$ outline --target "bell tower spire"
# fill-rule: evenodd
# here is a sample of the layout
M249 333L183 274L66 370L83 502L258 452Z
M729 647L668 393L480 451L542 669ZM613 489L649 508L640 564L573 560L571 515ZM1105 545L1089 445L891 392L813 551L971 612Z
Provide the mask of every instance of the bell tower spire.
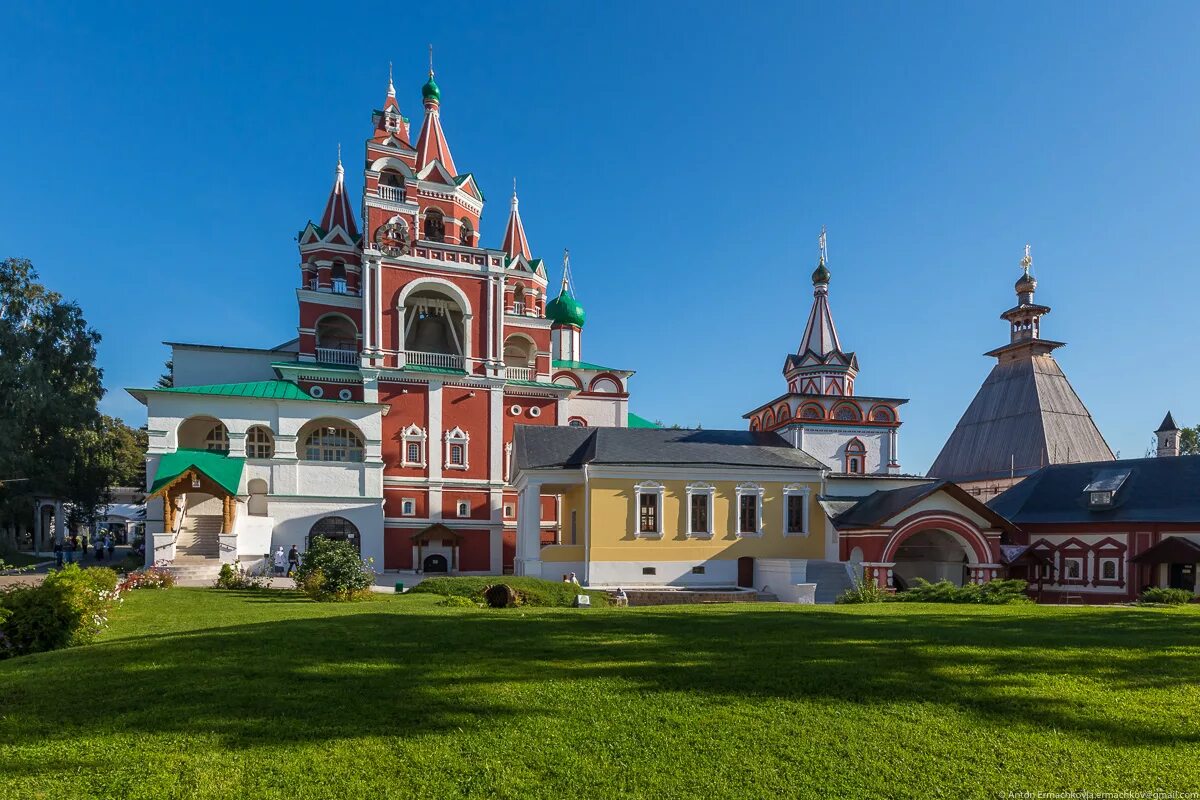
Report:
M513 192L511 201L510 214L506 227L502 244L502 248L511 258L515 258L519 255L524 257L527 261L532 259L531 251L525 233L519 211L519 203L516 186L516 177L513 181Z
M451 176L458 176L453 159L440 122L440 88L434 79L432 43L429 48L430 56L429 78L422 88L423 103L425 110L425 117L417 144L417 169L421 170L433 161L438 161Z
M344 185L344 176L345 172L341 159L341 147L339 142L337 153L337 164L335 174L335 180L321 219L320 225L326 234L339 225L353 239L357 239L358 232L352 209Z

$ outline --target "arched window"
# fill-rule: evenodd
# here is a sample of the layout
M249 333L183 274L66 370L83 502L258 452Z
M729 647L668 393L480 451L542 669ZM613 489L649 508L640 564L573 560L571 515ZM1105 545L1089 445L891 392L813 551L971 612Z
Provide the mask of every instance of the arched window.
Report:
M334 261L331 268L331 280L332 292L340 294L345 294L347 286L346 279L346 269L345 264L341 261Z
M425 239L435 242L443 242L445 237L445 226L443 213L439 210L435 208L431 208L426 211L424 226Z
M321 519L313 525L308 535L307 546L311 547L314 540L318 538L324 538L337 541L348 541L361 553L361 543L358 529L353 523L343 517L335 516L329 516Z
M357 353L358 349L357 332L354 323L345 317L337 314L329 314L319 319L315 327L317 355L318 361L347 365L357 364Z
M886 408L882 407L878 407L871 412L871 419L875 422L888 423L893 421L891 412Z
M583 428L587 427L587 421L580 417L571 417L568 422L568 426L572 427Z
M801 411L801 418L806 419L823 419L824 415L824 409L817 405L810 404L803 407Z
M211 452L229 453L229 440L227 428L223 423L218 422L212 427L211 427L204 440L204 449Z
M503 348L503 357L506 367L526 368L533 365L536 353L536 348L534 342L525 336L518 334L514 334L506 338Z
M866 448L862 441L856 437L849 441L845 448L845 472L851 474L861 474L865 473L865 464Z
M473 239L473 228L469 219L463 216L460 221L460 240L463 246L471 246Z
M857 421L861 419L858 409L853 405L846 403L838 407L835 412L834 419L841 421Z
M466 470L469 465L469 435L458 426L445 433L445 445L444 468L451 469Z
M350 427L330 425L318 427L308 434L304 441L304 459L311 461L336 462L361 462L364 458L364 447L363 442L357 431Z
M462 307L459 300L435 288L428 288L414 292L404 300L404 340L408 364L415 365L462 368L467 332L466 317L469 310Z
M257 459L268 459L274 456L274 447L273 436L269 428L257 424L248 429L246 436L246 454L248 458Z

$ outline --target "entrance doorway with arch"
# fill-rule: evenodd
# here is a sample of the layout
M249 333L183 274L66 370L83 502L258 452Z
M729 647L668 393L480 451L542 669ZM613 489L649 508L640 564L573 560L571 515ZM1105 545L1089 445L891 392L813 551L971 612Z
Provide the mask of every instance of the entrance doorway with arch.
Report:
M311 528L306 541L306 547L310 549L314 540L322 538L334 541L345 541L353 545L355 549L361 553L361 541L358 529L351 521L339 516L327 516L317 521Z

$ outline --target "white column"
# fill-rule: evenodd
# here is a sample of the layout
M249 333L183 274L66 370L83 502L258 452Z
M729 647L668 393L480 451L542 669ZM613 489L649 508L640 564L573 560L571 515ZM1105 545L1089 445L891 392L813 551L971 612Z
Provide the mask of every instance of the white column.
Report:
M540 484L530 482L521 490L518 500L518 524L514 570L515 575L531 577L541 577L542 569L542 562L540 558L540 525L541 521L540 504Z
M427 409L428 423L427 456L430 481L440 481L442 477L442 463L444 452L444 446L442 425L443 395L443 384L439 381L430 381L428 385L428 405Z
M374 295L372 289L371 260L364 257L360 273L361 277L360 281L359 292L361 303L361 314L363 342L363 354L371 352L373 348L373 322L374 318L373 311Z
M505 481L507 477L504 473L503 454L504 443L503 439L504 419L503 389L499 386L489 389L489 480L496 482Z
M380 259L373 259L373 275L372 286L374 294L373 310L374 318L373 326L374 346L377 351L383 349L382 330L382 264ZM404 343L401 342L401 349ZM401 327L401 336L403 329Z

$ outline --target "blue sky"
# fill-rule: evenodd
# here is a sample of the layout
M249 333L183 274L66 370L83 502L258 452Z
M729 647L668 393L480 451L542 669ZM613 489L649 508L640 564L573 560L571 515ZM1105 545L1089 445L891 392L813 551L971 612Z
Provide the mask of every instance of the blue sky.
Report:
M534 251L555 265L566 246L589 319L582 344L587 359L634 369L632 408L646 417L706 427L743 427L742 413L781 393L783 356L797 345L810 303L817 232L828 225L832 306L844 345L859 353L859 393L909 397L900 447L905 470L925 470L992 365L981 354L1008 339L999 312L1010 306L1023 244L1032 243L1041 301L1053 306L1043 335L1071 343L1057 356L1115 451L1140 457L1167 407L1183 425L1200 422L1194 310L1200 287L1200 102L1200 5L1180 3L926 4L417 4L389 14L380 4L146 4L94 9L16 1L6 5L0 135L0 255L28 256L50 286L77 300L101 335L107 411L140 425L145 413L121 388L152 384L168 354L163 339L267 347L295 336L296 232L323 208L341 141L353 191L360 189L359 158L393 60L401 108L418 124L428 42L434 42L445 129L460 171L473 171L490 199L481 228L485 245L500 245L512 176L519 177L524 220Z

